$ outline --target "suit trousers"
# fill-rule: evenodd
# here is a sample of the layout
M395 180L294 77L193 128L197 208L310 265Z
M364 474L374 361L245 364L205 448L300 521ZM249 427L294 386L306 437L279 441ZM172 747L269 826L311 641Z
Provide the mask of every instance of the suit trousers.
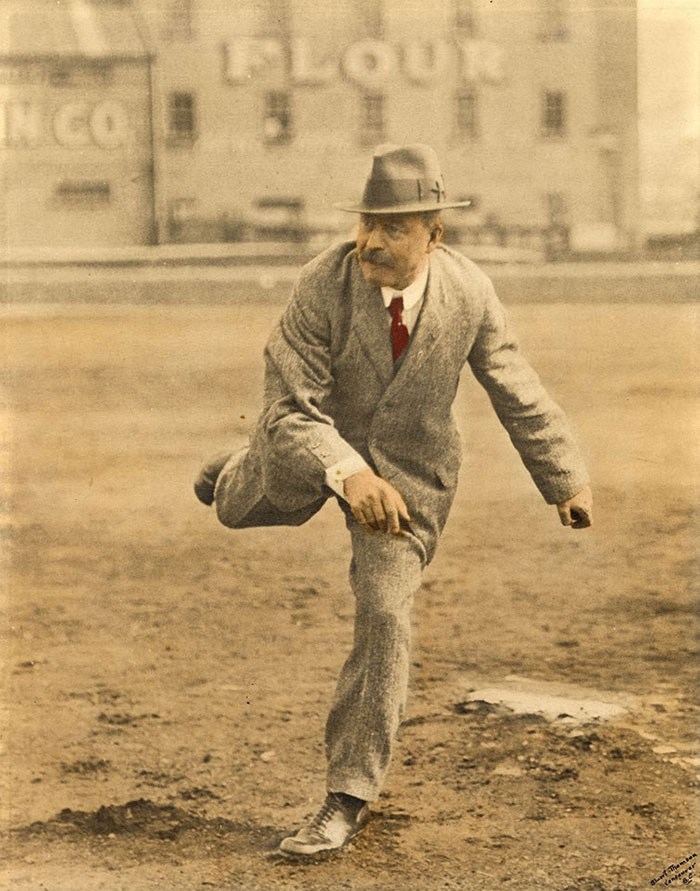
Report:
M411 613L414 597L420 585L425 561L425 551L421 542L409 532L396 536L381 532L367 532L346 512L352 545L350 583L356 602L353 647L342 669L326 725L327 788L329 792L342 792L369 801L378 798L389 765L394 741L405 711L410 664Z

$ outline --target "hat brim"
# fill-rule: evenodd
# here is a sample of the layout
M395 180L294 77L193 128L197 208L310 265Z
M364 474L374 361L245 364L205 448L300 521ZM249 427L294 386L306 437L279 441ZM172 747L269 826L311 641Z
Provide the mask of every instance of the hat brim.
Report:
M444 210L471 206L472 201L461 201L459 202L437 202L433 203L421 202L415 202L382 207L368 206L361 203L356 205L348 205L339 203L332 205L335 209L351 213L384 215L391 214L426 213L436 212Z

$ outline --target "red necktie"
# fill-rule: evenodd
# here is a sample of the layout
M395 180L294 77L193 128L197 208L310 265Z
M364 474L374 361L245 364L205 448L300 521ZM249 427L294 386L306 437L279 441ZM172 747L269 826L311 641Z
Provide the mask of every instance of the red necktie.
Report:
M403 305L403 296L395 296L391 301L389 307L389 311L391 315L391 334L393 357L395 362L409 343L409 332L402 319Z

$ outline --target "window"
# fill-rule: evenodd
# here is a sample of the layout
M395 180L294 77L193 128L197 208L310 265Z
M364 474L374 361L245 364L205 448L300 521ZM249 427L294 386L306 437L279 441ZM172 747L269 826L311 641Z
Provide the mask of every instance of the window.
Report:
M454 26L457 31L460 32L459 37L472 37L476 36L477 30L477 22L474 7L474 0L454 0Z
M374 144L383 140L385 131L384 112L384 97L377 95L365 95L362 99L362 121L361 119L362 140L364 144Z
M464 91L457 94L455 104L456 134L459 139L472 140L478 138L478 120L477 97L474 91Z
M542 108L542 119L541 124L543 137L547 138L564 137L566 128L566 98L564 93L560 91L547 91L543 93Z
M196 125L195 102L193 94L186 92L176 92L169 95L169 136L171 141L184 143L193 141L196 136Z
M111 196L111 186L106 180L70 180L60 182L54 193L63 206L69 207L90 208L102 206L109 203Z
M192 0L167 0L164 4L164 14L163 37L169 41L182 41L191 40L194 35L193 26L193 5Z
M290 93L283 91L273 91L266 93L265 114L263 126L264 138L268 144L282 144L290 141L292 137L292 119Z
M302 241L307 233L303 218L304 208L304 199L299 196L266 196L257 200L254 205L255 209L251 219L253 227L253 240L282 241Z
M569 38L568 25L568 0L542 0L540 26L538 36L540 40L546 42L565 41Z

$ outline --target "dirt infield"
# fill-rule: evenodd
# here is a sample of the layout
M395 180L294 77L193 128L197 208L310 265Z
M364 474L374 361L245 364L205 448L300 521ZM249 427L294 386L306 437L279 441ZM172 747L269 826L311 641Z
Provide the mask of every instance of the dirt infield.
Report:
M692 876L698 845L695 811L699 767L692 634L697 514L697 310L687 305L575 305L516 306L511 312L528 354L580 433L596 485L596 526L585 533L565 530L537 494L479 388L465 376L457 405L467 453L453 514L417 602L411 700L389 782L367 831L340 857L308 865L279 861L272 853L281 836L316 808L323 794L322 726L336 676L351 640L352 605L346 582L348 547L339 510L331 503L303 529L229 532L190 493L200 459L250 429L262 384L261 344L280 306L6 307L2 314L3 625L2 844L5 855L0 887L25 891L145 891L149 889L243 891L434 891L438 889L614 891L679 886ZM630 709L612 721L580 723L563 715L553 720L468 698L470 691L512 676L579 685L629 696Z

